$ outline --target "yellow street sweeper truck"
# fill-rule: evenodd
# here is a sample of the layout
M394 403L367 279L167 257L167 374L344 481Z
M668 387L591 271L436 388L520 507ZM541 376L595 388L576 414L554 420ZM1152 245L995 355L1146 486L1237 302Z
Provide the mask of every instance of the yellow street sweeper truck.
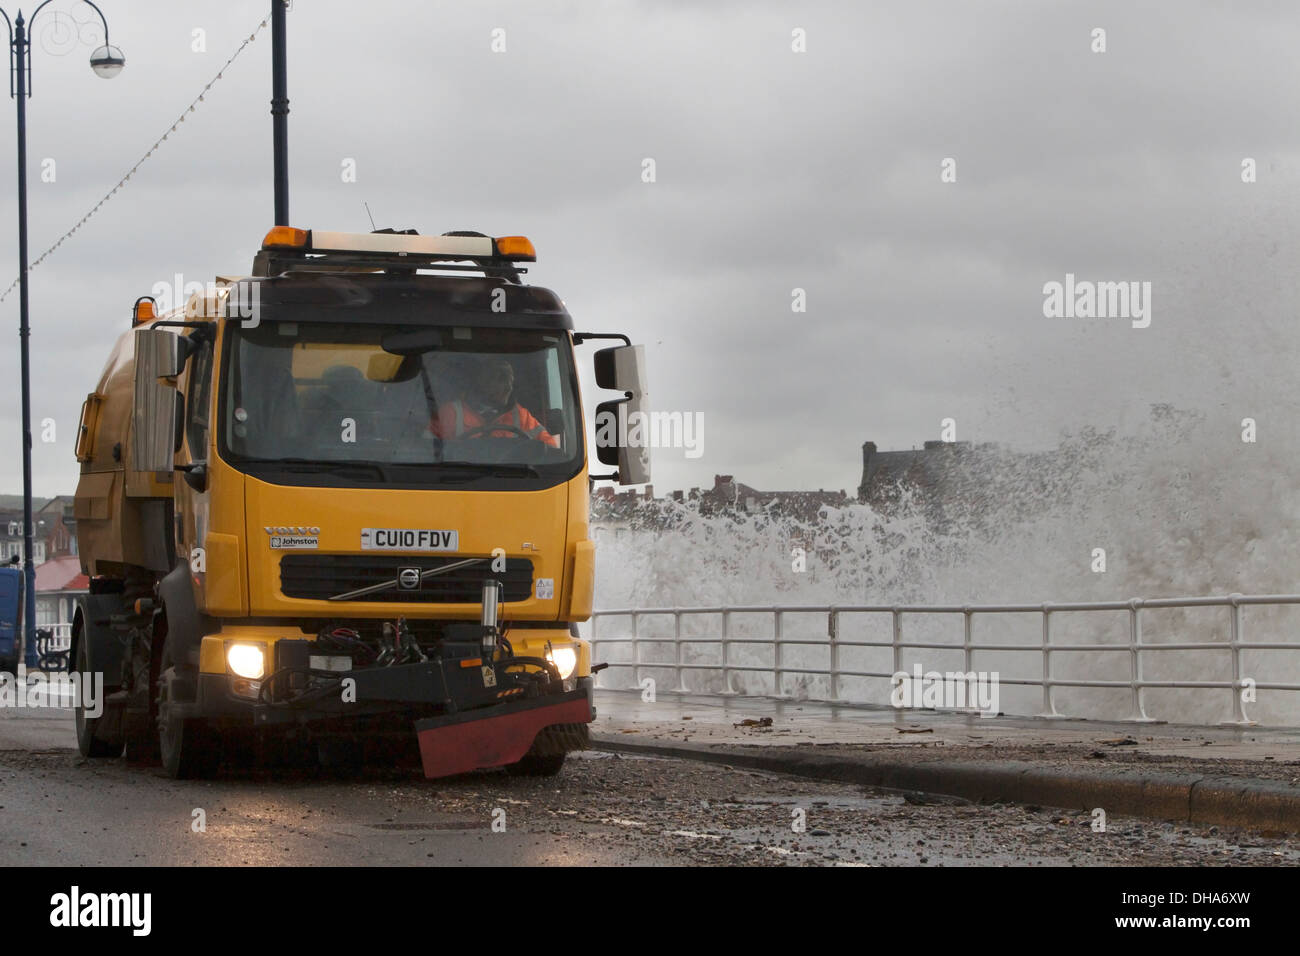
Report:
M592 339L622 340L593 354L596 385L622 393L596 406L597 426L643 416L643 351L621 334L579 332L554 292L524 283L522 263L536 260L530 240L473 233L323 232L277 226L266 235L249 276L216 278L166 310L142 296L83 409L75 452L82 468L75 502L79 555L92 584L75 611L71 655L76 671L104 674L105 705L98 717L77 709L75 726L82 755L157 760L175 777L203 776L246 754L314 754L325 762L351 764L404 739L431 778L491 767L545 774L558 772L568 751L584 748L593 711L591 648L575 627L592 612L595 555L587 521L591 476L574 347ZM620 427L598 427L595 454L623 485L648 481L646 453Z

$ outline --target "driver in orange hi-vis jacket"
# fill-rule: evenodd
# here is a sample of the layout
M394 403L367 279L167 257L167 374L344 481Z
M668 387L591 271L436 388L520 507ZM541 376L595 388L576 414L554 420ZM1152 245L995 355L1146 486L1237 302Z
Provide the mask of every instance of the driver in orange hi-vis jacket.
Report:
M462 398L442 404L429 429L439 438L530 437L558 449L560 443L558 437L549 433L527 409L512 400L514 381L513 366L504 359L486 360L477 370Z

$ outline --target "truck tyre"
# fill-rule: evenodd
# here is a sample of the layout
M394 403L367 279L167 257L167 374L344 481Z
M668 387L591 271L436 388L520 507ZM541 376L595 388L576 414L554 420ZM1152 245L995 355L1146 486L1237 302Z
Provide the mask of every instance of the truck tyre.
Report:
M129 719L125 720L125 759L130 763L156 767L160 760L159 737L157 717L157 667L160 663L153 660L151 655L148 667L143 675L143 682L146 686L144 693L147 700L147 712L142 714L137 712L128 715ZM165 644L165 629L160 636L155 628L152 642ZM141 675L137 675L136 680L141 681ZM140 702L136 699L134 703L138 707Z
M172 779L202 779L214 775L220 760L220 738L200 719L183 717L173 705L172 696L185 679L171 659L171 644L165 644L158 687L157 721L160 757L165 770Z
M557 775L565 762L566 753L540 755L526 754L519 762L507 766L507 772L513 776L540 776L547 777Z
M111 715L106 712L97 718L87 717L79 695L74 705L74 719L79 751L84 758L117 758L123 751L120 715ZM89 673L87 641L83 634L77 642L76 671L82 674Z
M146 765L157 765L160 756L158 735L155 722L152 718L146 730L138 734L127 733L125 737L125 757L128 762Z

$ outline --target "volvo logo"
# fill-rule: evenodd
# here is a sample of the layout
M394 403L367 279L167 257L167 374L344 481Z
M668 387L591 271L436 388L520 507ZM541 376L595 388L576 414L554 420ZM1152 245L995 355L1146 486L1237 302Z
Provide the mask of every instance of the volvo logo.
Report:
M264 526L264 531L269 535L320 535L320 528L316 526Z
M400 589L409 590L419 589L421 585L421 569L414 567L404 567L399 569L397 579L398 585Z

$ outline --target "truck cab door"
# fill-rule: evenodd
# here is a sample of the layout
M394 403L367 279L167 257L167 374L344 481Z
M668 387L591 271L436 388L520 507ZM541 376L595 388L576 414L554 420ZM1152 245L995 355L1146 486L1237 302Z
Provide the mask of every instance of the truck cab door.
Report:
M182 456L177 468L184 480L176 482L176 541L178 559L190 562L192 573L201 578L205 565L202 549L208 526L209 497L208 488L208 465L212 444L212 410L213 346L207 337L201 337L195 344L196 348L189 361L184 384L184 415L178 426L178 451Z

